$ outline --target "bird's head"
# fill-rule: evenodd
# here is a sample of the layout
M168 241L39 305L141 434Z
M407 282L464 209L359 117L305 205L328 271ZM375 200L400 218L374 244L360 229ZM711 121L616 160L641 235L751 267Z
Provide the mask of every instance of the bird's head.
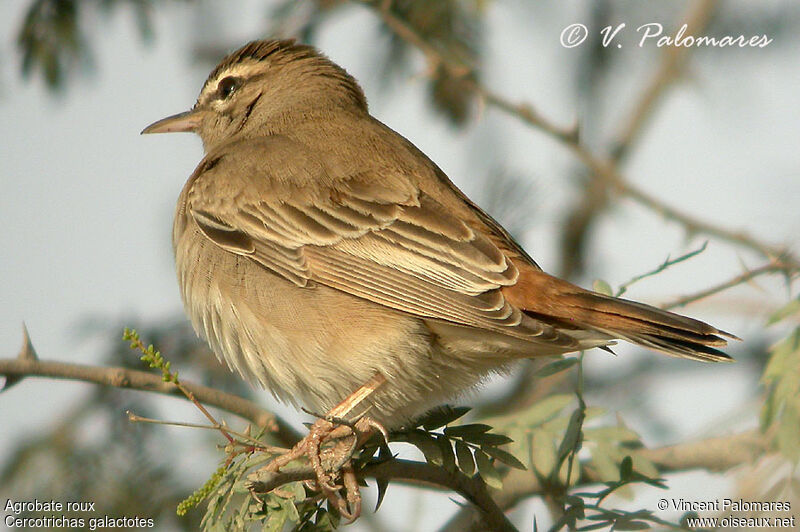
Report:
M292 40L253 41L225 57L211 73L204 84L194 106L188 111L167 117L148 126L141 133L196 132L202 138L206 151L228 140L283 131L298 120L312 119L335 109L346 109L356 112L366 112L367 106L363 91L353 77L312 47L296 43Z

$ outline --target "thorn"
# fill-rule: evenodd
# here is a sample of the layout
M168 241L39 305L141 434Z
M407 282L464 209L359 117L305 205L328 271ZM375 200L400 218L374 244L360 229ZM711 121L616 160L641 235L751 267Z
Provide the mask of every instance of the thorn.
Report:
M606 351L609 353L610 353L615 356L617 356L615 352L608 346L599 346L599 349Z
M38 361L38 356L33 346L26 326L23 321L22 330L23 328L23 344L17 357L17 360L26 361ZM5 381L0 389L0 393L7 391L9 389L24 379L24 376L12 375L5 375Z
M39 359L31 340L26 326L23 321L22 330L23 328L23 345L19 353L17 358L20 360L32 360L34 361Z

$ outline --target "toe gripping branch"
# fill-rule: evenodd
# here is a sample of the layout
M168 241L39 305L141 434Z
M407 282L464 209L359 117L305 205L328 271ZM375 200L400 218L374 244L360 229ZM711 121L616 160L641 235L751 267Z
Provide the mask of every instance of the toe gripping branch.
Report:
M249 487L253 495L269 492L277 487L275 480L280 475L283 484L287 481L286 473L291 473L292 469L280 470L292 462L306 458L313 472L314 479L305 483L311 490L319 492L333 504L342 516L351 522L358 518L361 512L361 497L357 478L352 463L353 456L374 434L381 434L384 443L388 443L388 433L382 425L365 415L354 421L348 421L346 416L386 382L384 375L377 374L325 415L312 414L319 418L309 429L309 433L286 453L275 458L262 468L251 474Z

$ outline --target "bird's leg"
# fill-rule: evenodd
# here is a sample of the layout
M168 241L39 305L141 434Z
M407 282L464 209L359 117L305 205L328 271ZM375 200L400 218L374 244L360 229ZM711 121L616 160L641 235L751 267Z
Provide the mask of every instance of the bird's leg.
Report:
M365 415L353 422L346 421L346 416L386 382L386 378L378 372L369 381L352 393L311 426L308 435L301 440L288 452L274 459L261 470L271 472L276 472L289 463L304 456L307 457L316 477L316 484L321 492L335 505L343 517L351 521L359 517L361 500L354 471L350 463L351 455L377 431L388 441L388 434L383 426ZM344 441L336 442L332 448L322 449L324 442L332 440L342 440L353 437L349 444ZM342 474L343 486L339 486L334 483L338 473ZM346 499L339 494L341 487L345 489Z

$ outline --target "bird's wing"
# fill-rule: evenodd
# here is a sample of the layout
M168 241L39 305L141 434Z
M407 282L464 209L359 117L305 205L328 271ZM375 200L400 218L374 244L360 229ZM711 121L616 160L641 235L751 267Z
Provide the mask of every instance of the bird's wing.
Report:
M495 331L535 342L545 342L552 346L575 347L575 340L509 304L499 288L516 283L519 273L515 265L491 240L456 217L402 176L365 173L334 181L302 146L282 137L270 137L223 148L207 156L190 179L185 207L205 236L225 250L248 257L301 287L316 282L416 316Z

